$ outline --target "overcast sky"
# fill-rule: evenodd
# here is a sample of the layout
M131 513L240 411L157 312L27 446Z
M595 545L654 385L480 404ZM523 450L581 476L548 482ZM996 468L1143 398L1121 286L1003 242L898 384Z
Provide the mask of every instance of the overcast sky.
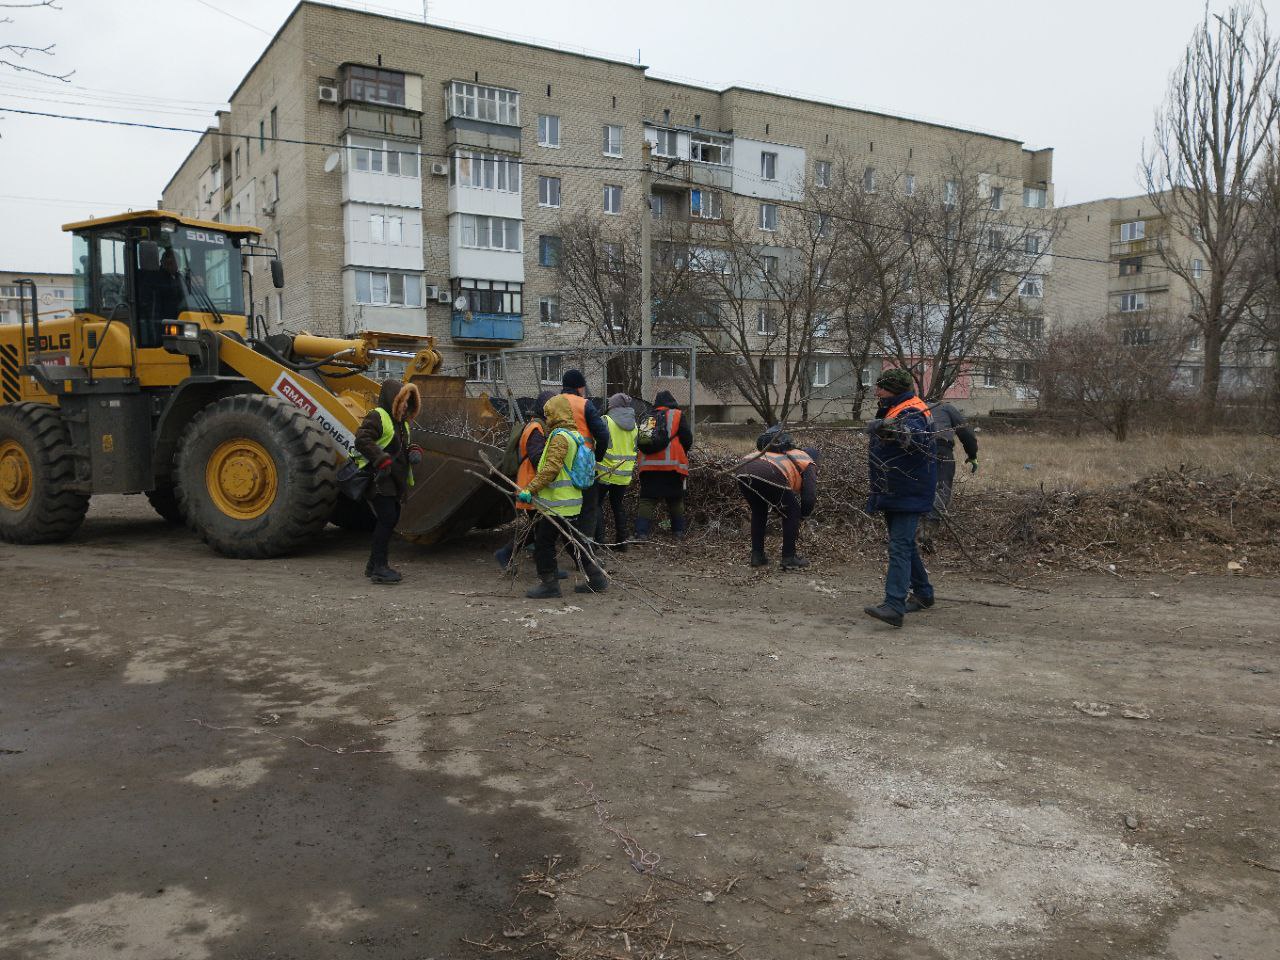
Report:
M786 0L697 0L659 4L558 0L429 0L429 19L633 59L639 54L654 73L716 85L740 84L768 87L1015 137L1030 147L1055 147L1054 181L1059 205L1138 192L1137 161L1168 78L1200 16L1203 0L876 0ZM30 57L25 63L56 71L76 70L67 85L0 70L0 269L68 270L69 242L59 229L64 221L152 205L197 136L20 116L4 107L148 122L203 129L295 5L291 0L61 0L62 11L11 10L12 24L0 24L0 43L57 44L56 58ZM382 0L377 5L343 1L341 5L422 16L421 0ZM1210 0L1213 11L1227 7L1227 0ZM1265 0L1270 13L1280 9L1280 0Z

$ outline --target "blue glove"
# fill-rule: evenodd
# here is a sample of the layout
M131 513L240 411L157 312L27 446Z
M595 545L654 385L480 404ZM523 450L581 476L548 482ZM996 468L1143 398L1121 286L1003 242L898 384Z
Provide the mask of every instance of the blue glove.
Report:
M527 490L522 490L518 493L516 498L519 502L527 504L532 502L534 496Z

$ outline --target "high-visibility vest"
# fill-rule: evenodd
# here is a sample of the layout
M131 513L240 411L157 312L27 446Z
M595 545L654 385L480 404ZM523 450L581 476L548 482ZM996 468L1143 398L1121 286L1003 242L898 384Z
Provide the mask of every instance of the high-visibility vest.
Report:
M597 465L597 474L598 482L625 486L631 482L637 459L638 428L622 429L611 416L606 415L605 420L610 432L610 443L606 455Z
M675 471L687 477L689 470L688 455L678 436L678 432L683 412L673 408L656 408L655 413L665 413L669 444L664 450L654 454L639 453L637 469L642 472L651 471Z
M586 406L588 402L584 397L571 393L562 394L569 402L574 417L576 430L585 442L588 448L594 451L595 447L595 442L592 434L588 427L585 414Z
M382 430L378 442L379 448L386 450L396 436L396 426L390 414L380 406L375 409L380 418ZM351 458L361 470L368 464L367 460L357 452L352 451ZM400 439L403 448L407 451L409 444L409 431L407 425L402 425L404 431ZM412 467L409 468L407 480L408 486L412 487L414 483L414 473Z
M516 481L520 489L525 489L532 480L538 468L528 459L528 444L534 432L546 433L541 423L535 420L525 425L519 440L519 462ZM525 504L516 500L516 509L534 510L533 504Z
M914 395L892 407L885 415L884 420L892 420L901 412L905 410L918 410L924 415L927 421L932 421L932 414L927 404L917 396Z
M799 494L802 487L802 473L813 462L811 457L802 450L794 449L783 453L763 453L762 457L778 469L783 475L792 492Z
M580 438L566 431L556 431L564 437L569 446L565 460L557 476L553 482L534 495L534 501L545 510L558 516L571 517L580 514L583 502L582 496L583 492L573 484L569 472L577 453ZM539 472L550 450L552 437L548 437L538 467Z

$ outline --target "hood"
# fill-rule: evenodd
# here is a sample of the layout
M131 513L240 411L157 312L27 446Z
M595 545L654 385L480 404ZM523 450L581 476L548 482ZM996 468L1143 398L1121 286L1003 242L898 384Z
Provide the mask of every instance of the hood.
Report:
M670 391L662 390L655 396L654 407L662 407L674 409L679 406L673 394Z
M576 431L576 424L572 408L567 397L562 394L553 397L545 403L544 414L548 432L558 428L563 428Z
M776 425L767 429L757 438L756 445L758 451L767 452L784 452L794 448L795 444L791 436L779 426Z
M635 410L630 407L616 407L609 410L607 416L615 422L619 428L628 431L636 428L637 423Z
M627 394L623 392L618 392L609 397L608 402L608 409L612 409L622 407L632 407L633 403L632 398Z
M532 412L532 417L541 418L545 417L545 406L548 401L557 395L555 392L550 390L544 390L539 395L533 405Z

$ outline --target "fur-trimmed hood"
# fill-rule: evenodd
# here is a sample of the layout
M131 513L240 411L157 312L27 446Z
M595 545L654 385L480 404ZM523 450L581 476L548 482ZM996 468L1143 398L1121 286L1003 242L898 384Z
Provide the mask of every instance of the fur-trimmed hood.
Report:
M421 410L421 395L418 386L413 383L404 383L393 380L386 380L382 384L377 405L389 412L395 422L400 423L415 420Z

